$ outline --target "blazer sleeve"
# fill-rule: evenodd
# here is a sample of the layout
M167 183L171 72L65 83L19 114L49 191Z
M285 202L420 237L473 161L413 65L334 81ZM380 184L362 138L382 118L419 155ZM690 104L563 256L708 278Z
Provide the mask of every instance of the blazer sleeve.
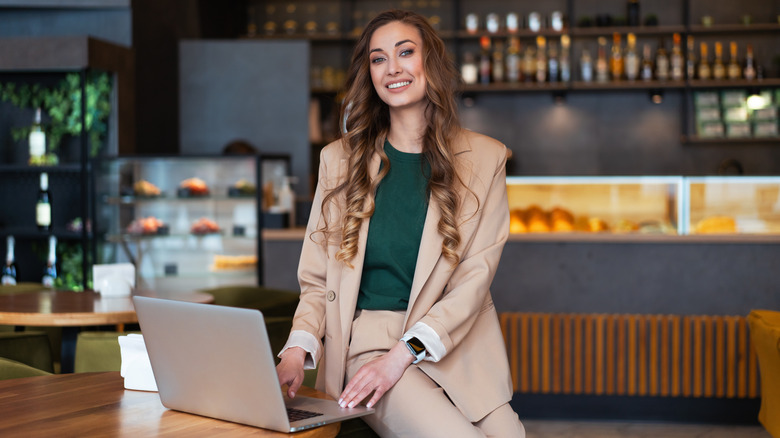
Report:
M454 348L469 332L481 312L493 309L489 288L493 280L504 246L509 234L509 212L506 187L506 147L500 144L500 147L470 152L480 154L481 164L473 164L472 182L469 187L477 196L479 203L479 209L476 214L465 211L466 222L461 226L462 249L460 262L452 271L441 296L420 321L433 329L438 335L445 350L443 357ZM438 263L449 263L443 256Z
M298 278L301 291L300 300L293 319L292 331L293 335L301 336L303 332L310 334L317 342L315 351L309 351L315 364L319 359L322 353L322 339L325 333L326 281L326 277L328 266L328 252L327 245L322 245L325 237L322 233L317 232L324 223L322 207L322 201L326 192L330 186L329 182L328 155L327 151L331 149L326 147L320 154L320 161L318 182L312 204L311 212L303 242L298 269ZM285 349L292 344L300 345L292 334Z

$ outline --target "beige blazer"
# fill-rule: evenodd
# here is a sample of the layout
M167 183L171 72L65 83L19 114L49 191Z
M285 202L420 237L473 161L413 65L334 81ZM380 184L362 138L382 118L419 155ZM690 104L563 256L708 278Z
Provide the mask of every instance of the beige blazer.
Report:
M512 385L504 341L489 289L509 232L509 216L506 189L506 147L496 140L464 129L453 146L457 171L471 193L460 187L461 206L458 215L461 243L458 252L462 261L453 269L441 253L442 237L436 229L441 214L434 199L429 202L404 328L406 331L419 320L434 329L446 349L446 355L437 362L423 361L417 365L444 389L456 406L474 423L512 398ZM357 256L351 261L353 269L334 259L340 240L334 235L325 250L322 233L314 233L321 226L324 214L331 225L340 223L340 211L344 205L344 196L322 212L321 205L324 194L342 181L348 169L347 156L340 140L323 148L320 159L319 178L298 271L302 296L293 321L293 330L303 330L324 341L324 354L319 367L316 387L337 399L344 388L345 365L352 321L355 312L369 222L365 219L360 230ZM377 175L379 168L379 156L375 155L371 163L371 175Z

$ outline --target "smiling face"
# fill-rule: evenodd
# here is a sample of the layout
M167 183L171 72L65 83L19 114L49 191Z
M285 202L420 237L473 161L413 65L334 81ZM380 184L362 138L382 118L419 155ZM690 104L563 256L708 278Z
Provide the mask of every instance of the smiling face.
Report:
M422 38L418 28L395 20L379 28L371 36L369 47L369 56L371 79L378 95L391 109L424 108L426 97L426 78L423 65L423 55Z

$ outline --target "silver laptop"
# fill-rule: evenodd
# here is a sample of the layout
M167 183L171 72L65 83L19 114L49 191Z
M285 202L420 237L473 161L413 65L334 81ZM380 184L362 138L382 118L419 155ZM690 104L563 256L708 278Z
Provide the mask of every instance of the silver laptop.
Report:
M353 408L341 408L336 401L297 396L290 400L280 387L275 368L275 363L262 313L255 310L150 298L137 296L133 299L162 404L171 409L284 432L294 432L372 413L373 409L360 406Z

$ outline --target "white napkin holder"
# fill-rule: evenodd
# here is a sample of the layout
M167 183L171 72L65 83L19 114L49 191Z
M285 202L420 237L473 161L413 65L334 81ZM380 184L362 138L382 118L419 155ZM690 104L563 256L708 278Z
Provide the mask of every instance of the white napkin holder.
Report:
M95 291L106 297L117 296L115 297L129 296L135 286L135 266L130 263L121 263L117 264L99 264L93 266L93 282Z
M124 385L125 389L157 392L158 389L142 334L128 334L130 335L117 337L120 347L121 361L120 374L124 379Z

